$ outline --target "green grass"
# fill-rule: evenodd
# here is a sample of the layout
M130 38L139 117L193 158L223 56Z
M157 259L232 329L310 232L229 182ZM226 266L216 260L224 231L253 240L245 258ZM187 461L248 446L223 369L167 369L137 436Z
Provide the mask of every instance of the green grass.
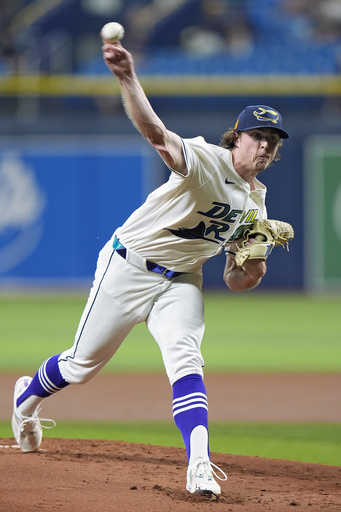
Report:
M212 422L210 428L210 446L212 452L241 455L256 456L277 459L281 459L341 466L341 430L338 424L290 424L247 423L249 424ZM172 422L135 422L131 423L125 422L116 423L108 422L65 422L59 421L56 429L44 431L45 437L51 437L81 439L98 439L117 440L138 443L178 447L183 448L183 443L180 433ZM0 422L0 437L12 437L9 422Z
M299 294L262 294L255 292L238 294L228 292L217 294L205 294L206 330L202 349L206 365L205 372L339 372L341 367L340 321L341 297L309 297ZM53 296L36 294L31 296L11 297L0 296L0 372L32 372L46 358L71 346L81 313L86 301L86 296L60 295ZM144 324L139 324L130 334L116 355L105 368L104 372L163 372L163 365L159 350Z

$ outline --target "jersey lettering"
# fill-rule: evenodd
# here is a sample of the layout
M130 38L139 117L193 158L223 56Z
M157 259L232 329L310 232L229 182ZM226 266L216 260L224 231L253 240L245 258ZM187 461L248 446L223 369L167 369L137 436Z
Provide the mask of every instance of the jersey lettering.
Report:
M257 216L258 210L256 209L252 209L247 212L243 212L241 216L240 222L244 222L249 223L255 222Z
M215 221L211 220L210 222L210 226L207 227L205 233L206 236L210 234L210 233L214 233L215 237L214 236L215 240L224 241L226 240L220 236L220 233L225 232L229 230L230 226L229 224Z
M223 220L227 222L235 222L234 218L239 214L241 214L244 212L241 210L234 210L230 211L231 209L230 205L225 203L221 203L215 201L211 204L216 205L207 212L198 211L199 214L212 218L218 218Z
M182 227L178 229L165 228L169 231L180 238L191 239L204 239L218 244L227 240L235 240L241 236L247 225L255 221L258 213L258 209L253 209L246 211L231 208L230 204L214 201L211 208L207 211L197 211L198 214L210 219L208 223L200 221L198 225L192 228ZM240 221L244 225L239 225L235 231L229 236L224 235L230 230L234 223Z
M199 214L212 218L222 218L229 213L230 209L230 205L228 204L214 201L211 203L215 206L208 211L206 212L198 211Z
M229 240L230 241L234 241L242 237L244 232L249 226L249 224L242 224L241 226L240 224L230 237Z

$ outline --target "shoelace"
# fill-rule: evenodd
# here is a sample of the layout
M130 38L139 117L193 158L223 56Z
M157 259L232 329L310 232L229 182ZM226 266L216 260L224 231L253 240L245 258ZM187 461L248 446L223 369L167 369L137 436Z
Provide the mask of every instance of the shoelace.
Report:
M225 481L227 480L227 476L221 468L220 468L216 465L210 461L209 463L210 463L212 470L212 472L217 479L221 481ZM222 478L214 471L213 467L217 469L223 476L223 478Z
M218 480L223 481L227 480L227 476L223 471L223 470L216 465L210 461L199 461L196 467L196 475L200 474L206 477L211 478L212 478L212 473ZM217 469L223 476L222 478L214 471L213 467Z
M25 428L26 424L29 423L33 423L37 425L40 424L41 427L47 429L51 429L55 427L56 426L56 422L54 420L46 418L39 418L38 415L41 409L39 407L36 412L34 416L24 416L20 415L22 420L20 426L20 430L22 431L23 427ZM50 425L43 424L43 422L48 423L50 423Z

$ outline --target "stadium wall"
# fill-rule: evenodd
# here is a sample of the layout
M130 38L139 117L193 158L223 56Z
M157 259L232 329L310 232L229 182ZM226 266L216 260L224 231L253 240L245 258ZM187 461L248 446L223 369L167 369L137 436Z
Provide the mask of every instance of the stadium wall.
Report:
M141 138L126 118L119 101L110 104L107 113L99 112L95 98L66 98L62 100L40 101L39 114L25 120L14 112L21 106L17 98L11 115L6 116L6 108L0 130L0 180L2 184L0 198L0 286L19 284L26 286L91 284L98 252L114 230L144 199L149 192L167 178L167 170L161 161ZM168 127L184 137L202 135L210 142L217 143L222 133L234 124L234 120L246 104L270 104L282 112L290 138L282 147L282 160L264 173L261 178L268 188L268 217L289 221L294 227L296 235L289 252L279 247L272 253L262 287L272 289L304 289L310 286L306 279L307 253L309 249L304 240L306 222L307 184L310 180L309 170L304 171L306 158L305 147L312 137L341 134L340 122L326 97L283 97L258 95L247 97L151 98L153 106ZM222 279L224 256L220 255L204 266L205 285L208 288L224 286Z

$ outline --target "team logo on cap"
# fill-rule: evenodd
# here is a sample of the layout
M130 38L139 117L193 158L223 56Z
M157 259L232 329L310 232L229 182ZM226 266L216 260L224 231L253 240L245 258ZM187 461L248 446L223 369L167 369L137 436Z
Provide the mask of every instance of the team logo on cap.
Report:
M258 108L259 111L253 111L253 115L260 121L270 121L276 125L279 118L279 113L273 110L268 110L261 107Z

